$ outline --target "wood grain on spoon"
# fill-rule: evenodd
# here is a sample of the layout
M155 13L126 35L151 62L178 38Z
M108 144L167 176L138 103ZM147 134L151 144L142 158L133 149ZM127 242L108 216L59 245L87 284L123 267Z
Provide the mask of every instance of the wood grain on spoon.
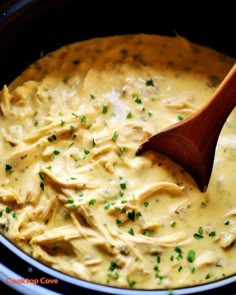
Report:
M217 89L214 95L206 105L195 113L184 120L170 126L157 134L150 137L147 141L140 145L136 153L138 155L148 150L152 150L165 155L181 166L183 168L192 176L202 192L206 191L211 175L217 142L222 128L226 120L236 105L236 64L235 64Z

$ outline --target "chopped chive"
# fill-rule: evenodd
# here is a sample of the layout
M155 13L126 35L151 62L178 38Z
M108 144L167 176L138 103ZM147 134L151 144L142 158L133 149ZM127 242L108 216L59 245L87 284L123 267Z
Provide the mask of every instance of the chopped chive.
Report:
M178 115L178 120L181 121L185 118L181 115Z
M96 201L96 199L92 199L89 201L89 205L94 205Z
M130 228L128 232L129 234L134 236L134 232L133 228Z
M196 239L202 239L203 237L203 236L197 233L196 233L192 236Z
M146 230L144 234L146 236L151 237L151 232L148 230Z
M126 117L128 119L132 118L132 114L133 113L129 112Z
M105 204L104 208L105 210L109 210L110 208L110 204Z
M93 137L92 144L93 144L93 148L96 147L96 143L94 138Z
M129 148L126 147L122 147L121 149L120 147L119 156L120 156Z
M199 227L198 232L201 236L203 233L203 228L201 227Z
M57 137L54 133L52 136L48 138L48 141L51 142L56 140L57 138Z
M6 172L9 173L13 172L12 166L8 164L6 164L5 169Z
M145 201L144 204L145 207L147 208L149 206L149 202Z
M109 266L109 270L112 271L114 271L117 267L118 269L118 266L116 262L111 262Z
M42 181L40 184L40 188L44 191L44 183Z
M172 222L171 223L171 227L175 227L176 226L176 222L174 221Z
M136 215L136 217L138 217L142 216L142 213L141 212L137 212ZM126 200L126 202L127 202L127 201Z
M196 233L192 236L196 239L200 239L204 238L203 235L203 229L204 228L200 227L199 226L198 233Z
M142 102L142 100L138 97L137 96L135 100L134 100L137 104L141 104Z
M121 196L121 198L124 194L124 192L123 191L119 191L119 196Z
M209 233L209 236L212 237L216 235L216 233L217 232L213 231Z
M135 210L132 210L130 213L129 211L127 215L130 220L133 221L135 220Z
M163 280L163 276L162 276L158 273L156 273L155 277L161 280Z
M102 110L103 115L104 114L108 113L108 109L105 105Z
M112 140L115 141L116 141L118 137L118 133L115 131L112 137Z
M7 206L5 210L7 214L8 212L8 214L13 210L11 208Z
M177 257L175 258L178 260L183 258L182 253L182 251L180 247L178 246L176 246L174 250L177 254L178 253Z
M154 86L153 80L151 79L150 79L146 81L146 86Z
M56 155L60 154L60 151L58 150L54 150L53 154L54 153Z
M87 155L91 152L90 151L86 149L84 149L84 154Z
M38 173L40 178L42 179L40 180L44 180L45 174L46 173L40 172Z
M120 188L123 190L127 189L126 188L126 183L125 182L121 182L120 184Z
M195 251L193 250L189 250L187 256L187 260L192 263L195 259Z
M129 279L128 282L130 288L135 287L133 286L137 283L136 282L135 280L130 281Z
M159 266L157 265L156 264L153 268L153 270L158 271L159 271Z
M118 219L117 218L116 223L119 227L122 223L122 221Z
M81 119L81 123L86 123L86 116L83 115Z

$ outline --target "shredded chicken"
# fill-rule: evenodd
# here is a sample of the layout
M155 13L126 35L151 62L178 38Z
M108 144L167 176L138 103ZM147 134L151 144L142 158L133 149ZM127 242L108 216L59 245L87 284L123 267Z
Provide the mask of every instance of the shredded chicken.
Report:
M192 43L180 37L170 37L139 34L133 35L98 38L68 45L44 57L30 66L8 86L4 86L0 94L0 231L27 254L55 269L80 279L118 287L144 289L171 289L204 283L204 278L213 274L210 281L235 274L236 252L236 232L235 228L236 204L234 179L235 175L235 135L236 117L234 111L222 130L208 191L202 194L187 172L164 156L151 151L146 152L140 156L136 156L137 148L152 135L173 123L186 118L206 103L235 61L207 48ZM217 83L209 83L213 76Z

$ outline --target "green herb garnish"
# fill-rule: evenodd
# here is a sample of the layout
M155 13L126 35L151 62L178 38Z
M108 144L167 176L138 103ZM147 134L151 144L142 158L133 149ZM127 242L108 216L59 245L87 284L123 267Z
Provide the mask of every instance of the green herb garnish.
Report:
M195 251L193 250L189 250L187 256L187 260L192 263L195 259Z
M129 228L131 229L128 231L129 234L134 236L134 232L133 228Z
M151 79L150 79L146 81L146 86L154 86L153 80Z
M8 164L6 164L5 169L6 172L9 173L13 172L12 166Z
M44 191L44 183L42 181L40 184L40 188Z
M142 100L138 97L137 96L135 100L134 100L137 104L141 104L142 102Z
M86 123L86 116L83 115L81 119L81 123Z
M116 141L118 137L118 133L115 131L112 137L112 140L115 141Z
M198 232L193 235L194 238L196 239L200 239L204 238L203 234L203 230L202 227L199 227Z
M108 109L105 105L102 110L103 115L104 114L108 113Z
M6 207L5 211L7 211L5 212L9 214L12 210L10 207Z
M60 154L60 151L58 150L54 150L53 154L54 153L56 155Z
M89 205L94 205L96 201L96 199L92 199L89 201Z
M209 235L210 237L214 237L216 234L216 232L214 231L210 232Z
M130 220L133 221L135 220L135 211L134 210L130 212L129 211L127 215Z
M132 118L132 114L133 113L129 112L126 117L128 119Z
M120 184L120 188L123 190L127 189L126 188L126 183L125 182L121 182Z

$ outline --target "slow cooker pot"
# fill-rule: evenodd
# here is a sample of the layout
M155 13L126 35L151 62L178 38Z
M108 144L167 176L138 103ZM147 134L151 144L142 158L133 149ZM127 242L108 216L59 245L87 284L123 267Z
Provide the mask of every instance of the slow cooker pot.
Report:
M130 2L122 0L113 2L99 1L94 2L75 0L22 0L20 1L0 1L0 42L1 46L0 63L0 87L7 84L31 63L47 53L71 42L97 37L121 34L146 33L168 35L172 36L178 34L194 42L211 47L230 55L236 58L235 27L233 15L234 11L232 5L222 4L218 7L206 7L198 2L187 5L178 1L174 3L170 1L162 2L155 1L143 2ZM130 290L105 286L80 280L56 271L28 256L4 237L0 236L0 279L2 283L1 294L50 294L106 294L129 295L206 294L210 295L223 293L230 295L236 294L236 275L210 283L171 291L163 290Z

